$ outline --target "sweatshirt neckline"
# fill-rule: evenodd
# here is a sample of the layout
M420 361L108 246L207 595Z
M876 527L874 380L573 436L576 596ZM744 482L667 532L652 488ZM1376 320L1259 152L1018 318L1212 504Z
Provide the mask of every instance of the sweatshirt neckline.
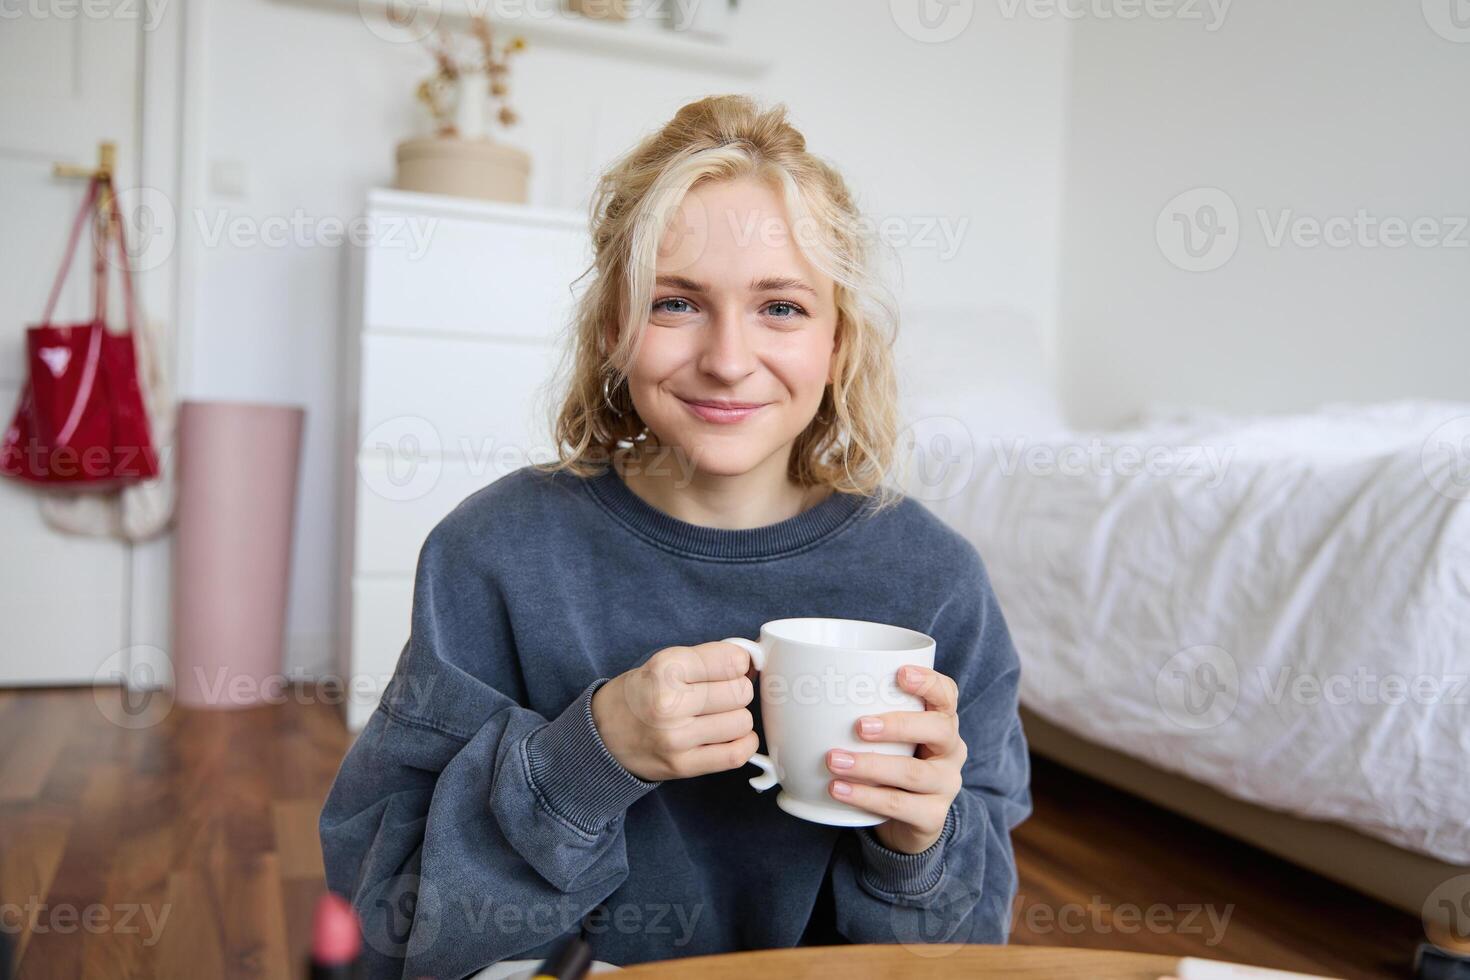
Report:
M818 503L794 516L775 523L753 528L727 529L694 524L672 516L644 500L631 490L613 466L609 465L601 472L587 479L585 485L598 504L640 536L666 548L687 555L719 560L747 560L773 558L809 548L842 527L858 513L867 498L835 491Z

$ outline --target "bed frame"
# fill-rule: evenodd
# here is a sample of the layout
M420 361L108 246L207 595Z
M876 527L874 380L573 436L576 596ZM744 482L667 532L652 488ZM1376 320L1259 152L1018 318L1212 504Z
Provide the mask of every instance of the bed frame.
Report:
M1162 771L1133 757L1079 737L1023 708L1022 717L1029 744L1035 753L1239 839L1426 920L1426 927L1441 941L1447 929L1462 937L1470 933L1470 866L1458 866L1366 836L1343 825L1300 818L1230 797L1191 779ZM1433 908L1425 908L1427 898L1449 880L1459 878L1458 887L1438 894Z

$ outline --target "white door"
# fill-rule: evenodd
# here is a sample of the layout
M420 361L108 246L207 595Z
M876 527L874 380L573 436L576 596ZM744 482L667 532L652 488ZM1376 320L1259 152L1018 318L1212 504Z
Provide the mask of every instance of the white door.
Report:
M0 265L0 428L9 424L24 375L24 328L39 318L86 184L51 176L54 161L95 166L99 140L110 139L118 145L117 187L129 188L137 157L139 57L141 22L136 15L105 12L87 4L15 4L0 13ZM127 646L130 554L127 544L111 539L75 537L51 529L39 516L35 489L5 477L0 482L0 686L90 683L109 659ZM82 250L56 314L62 322L83 318L90 306L88 254Z

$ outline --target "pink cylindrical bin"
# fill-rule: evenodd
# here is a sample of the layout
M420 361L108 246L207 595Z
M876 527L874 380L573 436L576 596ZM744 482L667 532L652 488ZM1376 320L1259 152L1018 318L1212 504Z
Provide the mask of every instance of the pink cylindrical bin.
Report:
M304 413L301 407L229 402L184 401L180 407L176 445L178 488L173 564L173 602L175 697L178 704L201 708L232 708L253 706L280 696L284 683L282 668L291 548Z

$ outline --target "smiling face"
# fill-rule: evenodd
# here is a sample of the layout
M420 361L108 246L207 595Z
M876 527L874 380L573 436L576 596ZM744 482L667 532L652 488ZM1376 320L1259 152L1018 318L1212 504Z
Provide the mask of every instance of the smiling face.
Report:
M816 415L833 367L837 314L834 283L807 261L796 244L781 197L773 188L753 179L700 183L687 194L660 246L651 306L642 342L627 375L633 405L660 445L682 452L698 472L732 477L765 466L785 469L792 444Z

